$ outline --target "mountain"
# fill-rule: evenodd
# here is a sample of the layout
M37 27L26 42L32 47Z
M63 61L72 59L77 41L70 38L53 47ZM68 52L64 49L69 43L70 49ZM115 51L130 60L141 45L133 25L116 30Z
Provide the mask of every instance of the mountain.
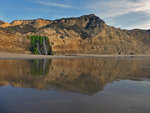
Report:
M33 35L47 36L48 37L50 41L50 45L52 46L52 53L55 54L65 54L80 53L103 54L149 54L150 52L150 30L142 30L138 29L132 30L121 30L121 29L110 26L109 26L101 19L95 15L94 14L90 14L75 18L64 18L51 21L51 20L38 19L34 20L17 20L10 23L2 22L0 22L0 51L6 51L22 53L30 53L30 46L31 46L29 37Z

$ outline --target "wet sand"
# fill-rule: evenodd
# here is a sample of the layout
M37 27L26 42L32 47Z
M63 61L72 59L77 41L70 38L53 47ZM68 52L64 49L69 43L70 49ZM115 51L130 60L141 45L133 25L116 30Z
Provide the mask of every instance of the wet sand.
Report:
M108 57L150 57L150 54L146 54L134 55L114 55L116 54L112 55L114 54L110 55L106 55L92 54L79 54L63 55L42 55L26 54L12 53L4 52L0 52L0 58L1 60L6 59L63 59L67 58L65 59L80 58L93 58Z

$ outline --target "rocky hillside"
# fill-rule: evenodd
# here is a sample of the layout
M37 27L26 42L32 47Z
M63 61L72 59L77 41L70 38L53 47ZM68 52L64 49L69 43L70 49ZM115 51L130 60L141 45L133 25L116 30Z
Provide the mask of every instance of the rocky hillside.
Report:
M105 22L98 17L93 14L89 15L85 15L77 18L66 18L55 20L54 21L41 19L33 20L18 20L14 21L11 23L0 22L0 51L20 52L21 53L30 53L30 42L29 37L33 35L47 36L48 37L50 41L50 45L52 46L52 53L55 54L65 54L80 53L103 54L149 54L150 52L150 30L141 30L137 29L133 30L123 30L112 27L105 24Z

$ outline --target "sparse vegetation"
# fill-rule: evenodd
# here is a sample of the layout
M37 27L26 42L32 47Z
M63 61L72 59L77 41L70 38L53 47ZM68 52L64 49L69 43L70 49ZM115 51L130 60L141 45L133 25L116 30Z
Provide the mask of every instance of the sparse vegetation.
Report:
M64 39L64 36L60 36L61 39Z
M18 32L22 34L24 34L30 32L35 32L36 29L32 26L30 25L25 25L21 27L22 26L19 25L15 26L10 26L5 28L1 28L0 30L2 30L8 33Z

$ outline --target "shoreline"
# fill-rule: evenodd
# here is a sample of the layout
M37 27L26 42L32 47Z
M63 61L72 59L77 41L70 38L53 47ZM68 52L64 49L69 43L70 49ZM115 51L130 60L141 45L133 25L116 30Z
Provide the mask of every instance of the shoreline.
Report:
M117 54L108 55L102 54L104 55L94 54L78 54L62 55L42 55L26 54L14 53L4 52L0 52L0 60L7 60L11 59L9 60L13 59L11 60L16 59L16 60L19 59L70 59L85 58L107 58L111 57L115 58L120 57L150 57L150 54L146 54L132 55L115 55Z

